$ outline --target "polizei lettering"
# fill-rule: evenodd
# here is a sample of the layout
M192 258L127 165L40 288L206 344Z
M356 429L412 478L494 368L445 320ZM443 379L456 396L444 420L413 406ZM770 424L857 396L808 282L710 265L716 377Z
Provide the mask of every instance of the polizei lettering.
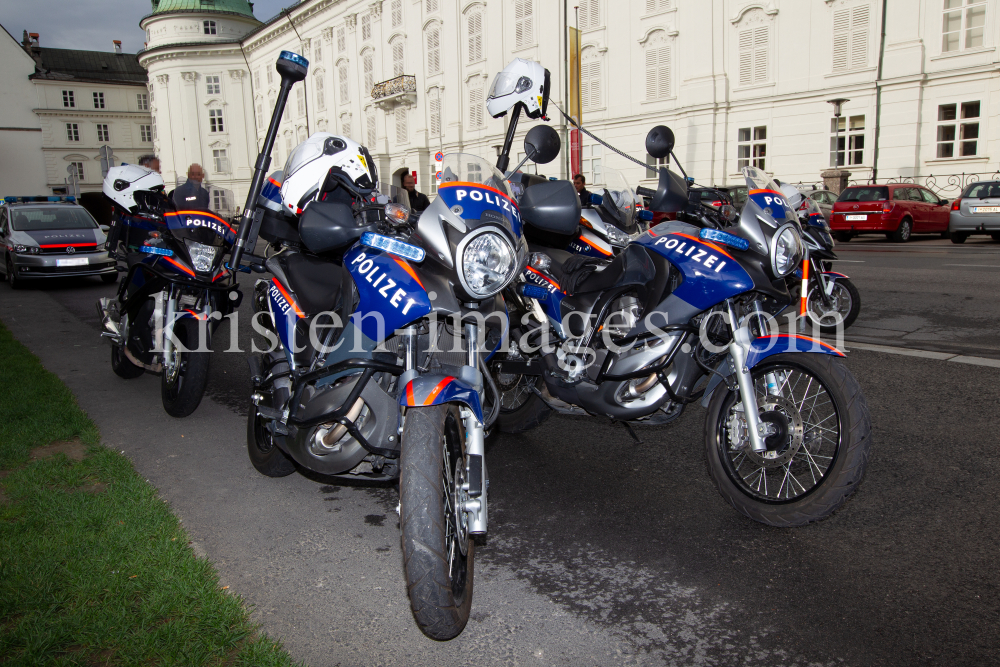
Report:
M402 314L406 315L411 307L418 302L414 299L408 297L405 290L397 287L397 283L386 272L364 253L359 253L351 262L352 269L362 276L384 298L397 310L401 309Z
M210 219L192 218L189 217L184 219L184 225L187 227L202 227L210 229L223 237L232 232L222 224Z
M455 192L456 202L460 202L467 197L471 200L477 202L485 202L495 206L508 213L518 222L520 222L519 212L516 205L512 205L508 199L496 193L486 190L462 188L455 188Z
M718 274L727 262L721 259L716 255L707 250L702 249L701 244L688 241L683 241L677 238L667 236L657 239L653 246L660 246L664 249L683 256L691 260L702 264L705 268L714 270Z
M282 315L287 316L291 308L291 306L272 280L269 289L269 295L274 305L280 309Z

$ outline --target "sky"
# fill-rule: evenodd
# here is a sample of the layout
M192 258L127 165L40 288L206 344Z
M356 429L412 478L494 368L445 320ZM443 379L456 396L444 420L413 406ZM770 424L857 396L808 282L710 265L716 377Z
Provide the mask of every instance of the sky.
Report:
M40 43L44 47L105 51L113 51L112 40L121 39L124 52L134 53L143 47L144 33L139 27L139 20L152 11L150 0L0 0L0 23L19 42L24 31L40 33ZM254 13L259 20L265 21L278 13L282 7L293 5L296 0L255 0Z

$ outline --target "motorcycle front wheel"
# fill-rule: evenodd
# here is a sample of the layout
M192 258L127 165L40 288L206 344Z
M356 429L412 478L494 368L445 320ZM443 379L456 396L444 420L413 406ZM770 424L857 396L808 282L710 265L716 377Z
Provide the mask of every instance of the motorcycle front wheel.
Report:
M460 634L468 621L472 603L474 542L469 535L462 505L465 499L466 464L464 430L457 408L453 404L407 409L401 443L400 502L400 522L404 572L413 615L422 633L435 640L449 640Z
M770 356L752 370L760 417L771 433L765 440L766 452L752 452L739 393L720 386L713 395L706 420L706 443L709 473L721 495L736 509L750 518L769 525L784 527L800 526L826 518L841 506L856 489L864 474L871 446L871 426L868 408L860 386L840 359L825 354L788 353Z
M852 325L859 315L861 303L860 295L855 285L848 278L841 278L834 281L830 296L831 308L826 307L819 292L821 285L819 281L811 281L807 304L807 313L810 320L824 333L837 333L838 321L842 321L842 329L846 329Z
M161 401L165 411L172 416L182 418L190 415L196 410L203 396L207 382L211 351L195 351L199 346L198 319L181 319L175 324L174 331L175 339L182 343L186 350L173 349L174 359L173 369L168 371L165 363L161 380Z

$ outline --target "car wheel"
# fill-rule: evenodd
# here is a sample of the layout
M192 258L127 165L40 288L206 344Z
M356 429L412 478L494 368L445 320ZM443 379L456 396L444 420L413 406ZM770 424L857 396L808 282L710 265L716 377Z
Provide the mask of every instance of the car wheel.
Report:
M991 234L991 238L995 241L1000 241L1000 233L996 232L992 233Z
M951 232L950 237L952 243L957 244L961 244L965 242L968 236L968 233L958 232Z
M946 239L950 238L951 233L947 230L941 232L941 236L940 234L941 239Z
M849 242L852 238L851 234L847 232L835 232L834 236L837 241L845 243Z
M904 218L895 232L889 235L890 240L896 243L904 243L910 240L912 228L912 221L908 218Z
M11 258L8 256L6 260L6 267L7 281L9 282L12 289L21 289L23 286L23 282L17 275Z

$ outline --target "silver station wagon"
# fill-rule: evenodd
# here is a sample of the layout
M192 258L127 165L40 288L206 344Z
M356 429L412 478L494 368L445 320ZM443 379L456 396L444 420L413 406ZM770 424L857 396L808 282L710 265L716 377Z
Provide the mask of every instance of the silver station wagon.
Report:
M969 184L960 197L952 202L950 214L949 227L950 237L953 243L962 243L972 234L988 234L996 241L1000 241L1000 181L985 181Z

